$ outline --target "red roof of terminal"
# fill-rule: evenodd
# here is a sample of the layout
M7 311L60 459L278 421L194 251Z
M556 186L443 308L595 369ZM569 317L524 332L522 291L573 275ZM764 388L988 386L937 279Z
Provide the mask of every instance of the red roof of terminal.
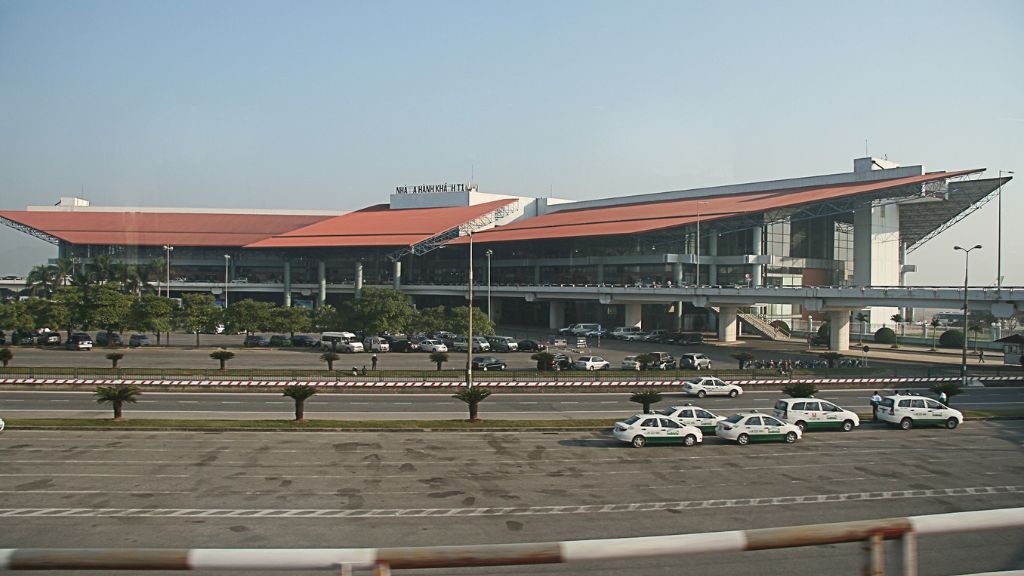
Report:
M485 215L515 201L511 198L470 206L431 208L390 209L387 204L380 204L329 219L252 243L247 248L345 247L386 246L409 246Z
M158 212L43 211L0 211L1 217L73 244L116 245L152 245L241 247L271 235L311 224L332 216L313 215L229 214Z
M936 172L923 175L870 182L795 188L649 202L602 207L562 210L474 234L474 241L479 243L630 234L676 227L696 222L698 206L701 221L711 221L785 207L792 207L883 190L906 185L944 179L983 171L976 169L953 172ZM462 244L469 241L463 237L450 242Z

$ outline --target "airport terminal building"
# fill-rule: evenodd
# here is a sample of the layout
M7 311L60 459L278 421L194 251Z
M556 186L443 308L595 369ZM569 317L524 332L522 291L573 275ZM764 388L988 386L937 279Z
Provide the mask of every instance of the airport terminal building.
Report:
M637 325L652 329L705 329L717 323L717 310L699 299L662 302L600 297L585 300L572 297L574 287L640 286L654 290L684 286L739 286L764 289L805 286L871 287L904 285L906 255L984 204L1012 177L984 178L984 169L927 172L923 166L901 166L876 158L859 158L852 172L580 201L484 193L474 183L396 187L388 202L349 212L229 210L92 206L80 198L64 198L55 206L33 206L21 211L0 211L0 222L58 246L58 256L85 263L101 254L135 265L170 256L170 295L205 291L220 301L253 298L294 306L336 305L357 295L363 286L394 287L409 293L418 306L463 305L470 269L474 280L474 301L500 323L556 327L572 322L599 322L606 326ZM817 314L799 304L751 304L745 312L752 322L779 319L792 323ZM897 309L876 306L868 311L872 325L884 324ZM528 290L537 285L546 287L542 294Z

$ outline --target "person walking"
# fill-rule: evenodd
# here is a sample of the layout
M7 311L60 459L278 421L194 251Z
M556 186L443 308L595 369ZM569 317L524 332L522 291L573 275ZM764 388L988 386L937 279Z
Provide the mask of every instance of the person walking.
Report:
M374 353L371 357L371 367L372 371L377 369L378 361L378 357L376 353Z
M978 357L979 363L985 363L984 352L985 351L979 349L978 352Z
M877 421L877 407L882 403L882 398L876 390L870 398L870 403L872 410L872 421L875 422Z

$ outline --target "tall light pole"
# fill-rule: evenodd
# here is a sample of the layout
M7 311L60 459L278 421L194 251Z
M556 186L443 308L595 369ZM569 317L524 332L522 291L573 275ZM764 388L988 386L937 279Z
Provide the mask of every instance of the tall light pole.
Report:
M471 388L473 384L472 375L472 365L471 360L473 345L473 315L472 317L473 306L473 231L469 229L468 234L469 238L468 279L467 287L468 291L468 309L467 313L468 319L467 351L466 362L466 374L467 388Z
M485 253L487 260L487 308L488 320L493 323L491 308L491 257L493 254L493 250L487 249Z
M999 185L997 195L997 289L1001 290L1002 281L1001 264L1001 249L1002 241L1001 230L1002 212L1001 205L1002 177L1003 173L1011 175L1014 174L1014 171L1007 171L999 170Z
M706 201L697 201L696 242L696 249L695 253L696 259L696 274L695 285L699 287L700 285L700 233L701 211L701 205L709 203Z
M170 254L174 249L174 247L169 245L164 245L163 248L166 255L165 259L166 267L166 295L169 299L170 295L169 283L170 281ZM158 297L160 294L158 288ZM159 282L158 285L159 288Z
M962 386L967 387L967 344L968 340L967 336L968 326L968 282L969 260L969 255L971 251L983 248L980 244L967 249L955 245L953 249L965 252L965 271L964 288L963 311L963 337L961 367L961 372Z
M225 254L224 257L224 309L226 310L228 307L228 300L229 268L229 263L232 256Z

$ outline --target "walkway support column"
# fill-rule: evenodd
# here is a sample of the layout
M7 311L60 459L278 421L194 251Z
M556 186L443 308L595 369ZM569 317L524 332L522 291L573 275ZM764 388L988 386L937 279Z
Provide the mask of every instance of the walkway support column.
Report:
M597 273L596 283L600 284L604 284L604 264L600 262L597 266L596 275Z
M709 285L717 285L718 283L717 275L718 271L718 266L715 262L717 261L717 250L718 234L712 229L708 236L708 281Z
M558 301L551 301L549 304L549 328L556 330L565 326L565 309L564 302Z
M830 339L830 350L835 351L847 351L850 347L850 318L851 310L846 309L828 311Z
M393 286L394 290L399 290L401 286L401 262L397 260L393 262Z
M290 262L286 260L283 264L283 303L284 307L291 307L291 283Z
M723 306L719 308L718 319L718 338L720 342L737 342L737 326L738 328L737 316L738 308L734 306Z
M624 305L625 311L625 326L641 328L642 326L642 303L627 303Z
M362 262L356 262L355 267L355 278L354 299L360 299L363 283L363 266Z
M326 300L326 266L324 261L319 261L317 270L318 276L318 284L317 307L320 307L324 305Z
M755 226L752 231L752 253L755 257L759 257L763 255L763 226ZM755 263L752 267L751 276L751 287L759 287L762 285L763 273L763 265L759 263Z
M675 302L674 306L675 310L673 321L673 329L677 332L681 332L683 328L683 301L680 300ZM673 281L673 285L679 287L683 285L683 268L682 263L676 262L672 264Z

